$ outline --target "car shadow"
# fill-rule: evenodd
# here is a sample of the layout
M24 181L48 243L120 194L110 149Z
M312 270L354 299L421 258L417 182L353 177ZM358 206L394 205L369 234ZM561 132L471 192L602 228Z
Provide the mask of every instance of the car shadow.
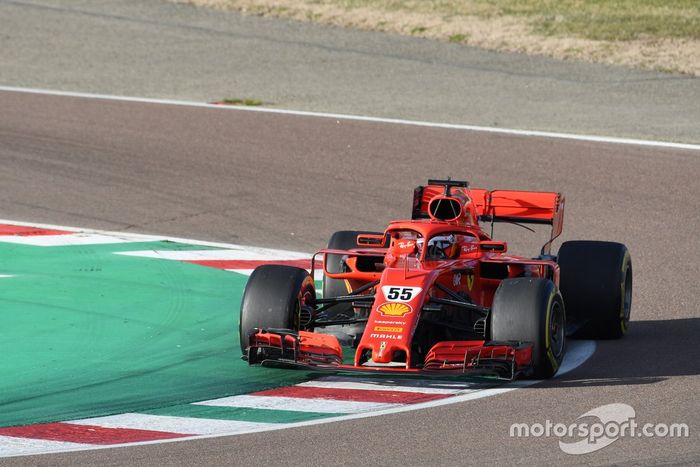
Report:
M597 341L597 351L581 366L560 378L541 383L549 387L575 387L617 385L653 384L673 376L700 375L700 318L648 321L633 321L626 336L622 339Z

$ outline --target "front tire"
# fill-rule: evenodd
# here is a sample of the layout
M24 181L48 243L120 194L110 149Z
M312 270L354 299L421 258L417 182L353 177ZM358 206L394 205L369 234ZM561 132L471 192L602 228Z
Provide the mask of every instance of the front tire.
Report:
M597 339L612 339L622 337L627 331L631 314L632 292L632 265L629 253L625 245L619 243L598 241L569 241L563 243L558 252L558 263L560 267L560 288L570 320L579 325L574 333L574 337Z
M565 323L566 319L563 300L554 283L548 279L523 277L525 278L506 279L501 282L495 294L492 306L490 327L492 341L518 341L533 343L533 369L534 377L540 379L548 378L554 375L561 365L566 347Z
M295 331L300 330L300 314L303 306L312 306L315 299L315 292L313 279L305 269L294 267L278 265L263 265L255 269L251 275L246 285L241 304L239 327L239 336L242 353L245 357L251 333L256 328L270 328L287 329Z

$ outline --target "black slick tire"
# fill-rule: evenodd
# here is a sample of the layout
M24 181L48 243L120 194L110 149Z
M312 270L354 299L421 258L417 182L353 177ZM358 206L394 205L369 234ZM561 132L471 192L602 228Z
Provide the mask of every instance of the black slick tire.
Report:
M241 349L245 356L250 335L255 328L268 328L287 329L295 331L299 330L300 311L303 305L311 305L315 299L315 292L313 280L307 271L301 268L279 265L264 265L255 269L247 282L241 303L239 327L239 334Z
M631 313L632 293L632 264L629 252L625 245L613 242L595 241L569 241L563 243L558 252L558 263L560 267L560 288L570 321L578 325L573 335L578 338L603 339L621 338L627 332Z
M495 293L490 318L491 337L493 341L512 341L531 342L533 346L533 376L538 379L548 378L554 375L561 365L566 347L565 323L566 319L563 300L554 283L548 279L524 277L503 280Z

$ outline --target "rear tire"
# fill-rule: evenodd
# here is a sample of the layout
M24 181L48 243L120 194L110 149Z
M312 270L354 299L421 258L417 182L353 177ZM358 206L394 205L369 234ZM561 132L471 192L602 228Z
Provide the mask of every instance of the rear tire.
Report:
M357 240L357 236L361 234L382 235L382 232L346 231L337 231L330 238L327 248L332 249L346 250L358 248ZM324 275L323 280L323 296L324 298L348 295L351 291L346 281L341 279L333 279ZM344 272L345 265L343 259L343 255L338 255L328 254L326 269L332 273L339 273ZM348 318L353 318L354 312L351 303L340 303L329 309L328 313L335 317L341 317L337 315L343 315ZM363 246L363 250L372 246Z
M278 265L264 265L255 269L247 282L241 303L239 329L240 346L244 356L246 353L250 335L255 328L277 328L298 331L301 307L305 305L312 305L315 299L314 281L305 269L294 267Z
M562 362L566 347L565 325L566 319L563 300L554 283L548 279L523 277L503 280L495 293L491 313L491 337L493 341L516 341L531 342L533 346L533 363L534 377L540 379L549 378L557 372Z
M610 339L622 337L627 331L631 312L632 292L632 265L629 253L625 245L619 243L596 241L571 241L563 243L559 250L558 261L560 268L560 288L570 321L581 325L574 333L574 337L598 339Z

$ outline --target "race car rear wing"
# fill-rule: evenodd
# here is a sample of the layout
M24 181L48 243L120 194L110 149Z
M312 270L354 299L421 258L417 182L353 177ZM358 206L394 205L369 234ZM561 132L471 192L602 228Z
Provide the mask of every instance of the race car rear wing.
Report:
M552 242L561 234L563 228L564 198L560 193L552 192L519 191L507 190L498 190L490 191L482 189L470 189L472 199L475 204L479 220L485 222L503 222L531 224L544 224L552 226L550 238L542 247L541 255L550 255Z
M413 214L413 219L428 218L427 207L433 197L443 194L445 190L454 192L459 191L469 197L474 205L479 222L503 222L523 224L543 224L552 226L550 238L542 247L541 255L550 255L552 242L561 234L563 227L564 205L564 197L561 193L511 190L495 190L491 191L479 188L470 188L466 182L458 182L450 181L451 185L446 188L441 181L430 181L436 183L417 187L414 193Z

